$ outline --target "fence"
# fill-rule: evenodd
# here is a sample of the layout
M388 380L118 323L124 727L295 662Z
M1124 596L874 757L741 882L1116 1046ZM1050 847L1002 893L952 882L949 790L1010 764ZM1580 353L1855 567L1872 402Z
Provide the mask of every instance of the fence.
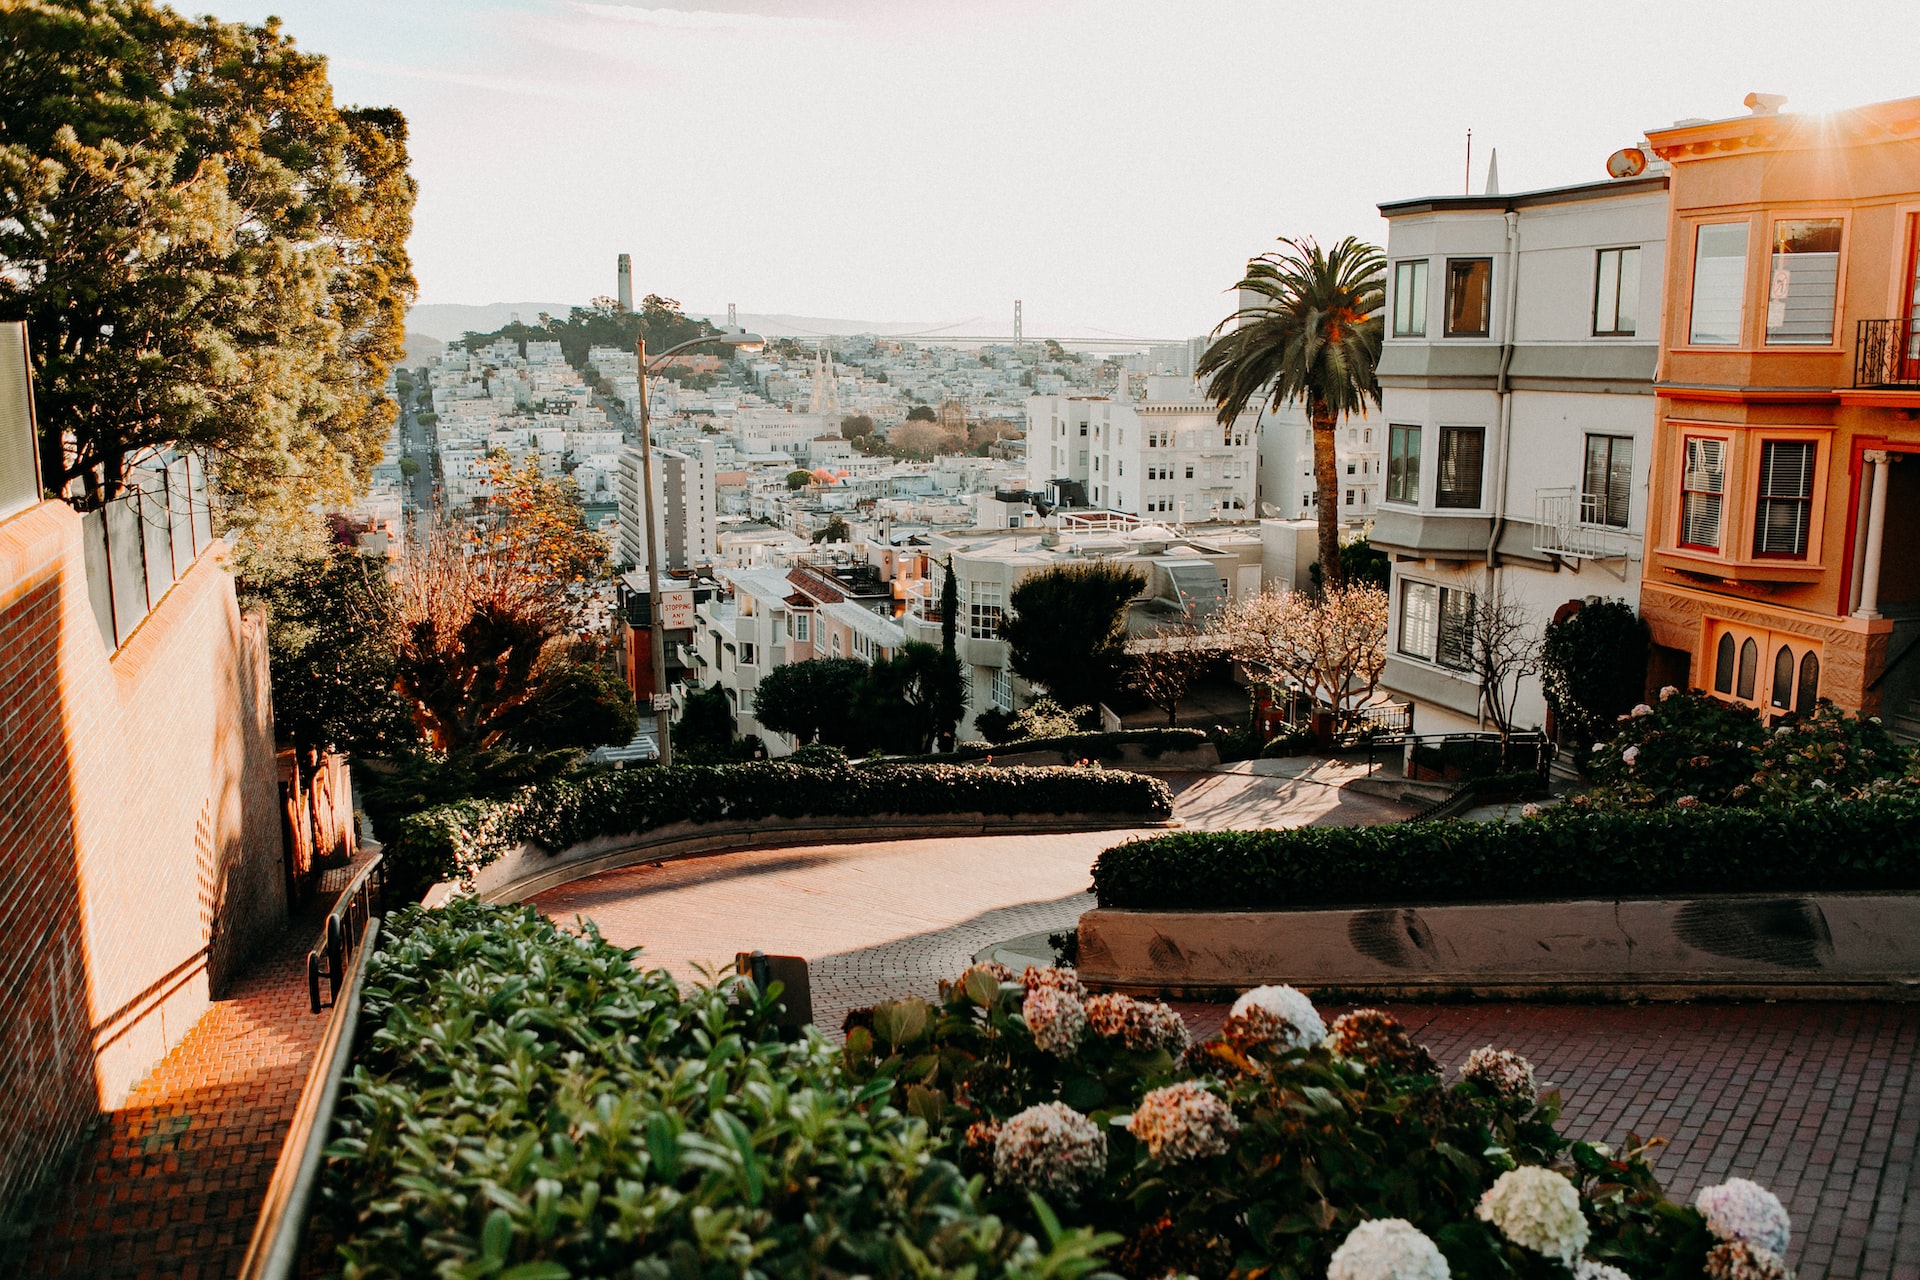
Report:
M118 650L213 539L205 468L196 456L167 449L148 454L128 468L126 492L82 517L88 594L102 638L109 650Z
M0 323L0 518L4 518L39 502L41 494L32 392L25 321Z

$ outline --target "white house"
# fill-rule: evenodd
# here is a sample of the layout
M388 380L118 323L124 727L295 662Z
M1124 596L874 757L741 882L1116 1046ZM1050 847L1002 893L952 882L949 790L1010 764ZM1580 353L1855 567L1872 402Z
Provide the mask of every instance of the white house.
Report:
M1216 419L1216 406L1185 376L1149 376L1144 399L1137 402L1124 394L1116 398L1061 395L1028 398L1027 486L1037 493L1064 481L1079 485L1091 506L1165 522L1254 520L1257 454L1253 414L1224 428Z

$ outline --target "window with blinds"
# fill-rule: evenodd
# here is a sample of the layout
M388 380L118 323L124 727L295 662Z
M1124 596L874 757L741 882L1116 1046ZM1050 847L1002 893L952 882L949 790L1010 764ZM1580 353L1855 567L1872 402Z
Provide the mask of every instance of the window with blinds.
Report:
M1769 277L1766 341L1769 345L1828 345L1833 341L1839 254L1843 227L1840 219L1804 219L1775 221Z
M1586 446L1581 515L1582 523L1624 529L1629 526L1633 443L1632 438L1589 434L1585 438Z
M1484 428L1442 427L1440 433L1440 452L1435 505L1441 508L1478 508L1481 503L1484 444Z
M1698 345L1738 345L1741 339L1749 226L1746 222L1702 225L1697 228L1692 294L1692 313L1688 342Z
M1402 581L1398 650L1403 654L1464 671L1471 667L1476 597L1472 592L1412 581Z
M1753 548L1757 556L1800 558L1807 554L1816 452L1814 441L1763 441L1759 492Z
M1686 438L1682 483L1681 543L1686 546L1717 551L1720 547L1722 514L1725 489L1725 460L1726 442L1721 439Z

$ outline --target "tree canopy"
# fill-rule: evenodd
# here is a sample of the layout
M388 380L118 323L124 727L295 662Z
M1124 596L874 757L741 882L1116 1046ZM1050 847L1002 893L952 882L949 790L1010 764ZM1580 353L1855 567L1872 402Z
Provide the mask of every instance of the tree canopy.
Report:
M637 339L644 334L650 355L657 355L681 343L718 332L710 322L686 316L677 300L651 293L644 298L638 311L621 308L613 298L594 298L585 306L572 307L564 319L541 313L534 324L513 323L487 333L468 331L460 342L470 350L504 339L522 345L529 341L554 341L560 344L563 356L574 368L585 368L590 347L611 347L633 352Z
M848 658L819 658L776 666L762 677L755 691L754 716L768 729L791 736L803 745L818 740L839 746L848 746L853 704L868 670L862 662Z
M174 441L206 451L227 521L244 526L284 517L324 498L344 498L367 480L395 411L382 387L403 346L403 317L415 287L406 247L415 196L403 117L393 109L336 107L323 58L299 50L274 19L258 26L185 18L150 0L26 0L0 8L0 283L0 319L29 321L44 480L56 492L78 480L85 501L99 502L118 491L130 454Z
M1126 657L1126 608L1146 587L1146 578L1128 566L1097 561L1051 567L1032 574L1012 590L1009 601L1013 611L1001 619L1000 636L1007 642L1009 663L1015 673L1046 690L1057 702L1069 706L1092 705L1104 700L1119 684Z

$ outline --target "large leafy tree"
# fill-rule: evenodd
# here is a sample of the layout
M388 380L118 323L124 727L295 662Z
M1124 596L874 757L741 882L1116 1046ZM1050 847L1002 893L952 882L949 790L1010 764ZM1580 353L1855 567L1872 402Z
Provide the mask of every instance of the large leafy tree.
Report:
M1219 422L1229 424L1261 400L1276 408L1302 401L1313 430L1319 561L1330 585L1338 585L1345 578L1338 541L1338 486L1334 430L1338 418L1381 404L1376 368L1382 344L1386 262L1381 249L1348 236L1326 251L1311 239L1281 239L1282 249L1254 258L1236 287L1243 301L1240 310L1215 330L1214 340L1198 362L1196 374L1209 378L1208 395L1217 403Z
M1011 612L1001 620L1000 635L1008 643L1008 658L1013 671L1031 683L1044 686L1054 700L1067 707L1091 706L1103 700L1119 685L1126 658L1126 612L1128 604L1146 588L1146 578L1128 566L1096 561L1051 567L1028 576L1010 593Z
M928 643L907 641L893 657L875 663L866 674L859 700L866 728L873 737L891 747L913 753L926 753L943 732L949 732L964 712L964 679L957 655Z
M755 691L754 715L767 728L793 737L799 745L820 741L847 747L854 727L852 709L866 677L866 665L853 658L819 658L777 666L762 677Z
M118 491L131 454L175 441L207 451L227 517L243 527L301 511L317 498L344 497L369 474L395 410L381 388L402 347L404 312L415 287L405 247L416 189L407 169L405 120L394 110L337 108L321 57L298 50L274 20L260 26L189 20L149 0L14 0L0 9L0 318L30 322L44 485L97 503Z

